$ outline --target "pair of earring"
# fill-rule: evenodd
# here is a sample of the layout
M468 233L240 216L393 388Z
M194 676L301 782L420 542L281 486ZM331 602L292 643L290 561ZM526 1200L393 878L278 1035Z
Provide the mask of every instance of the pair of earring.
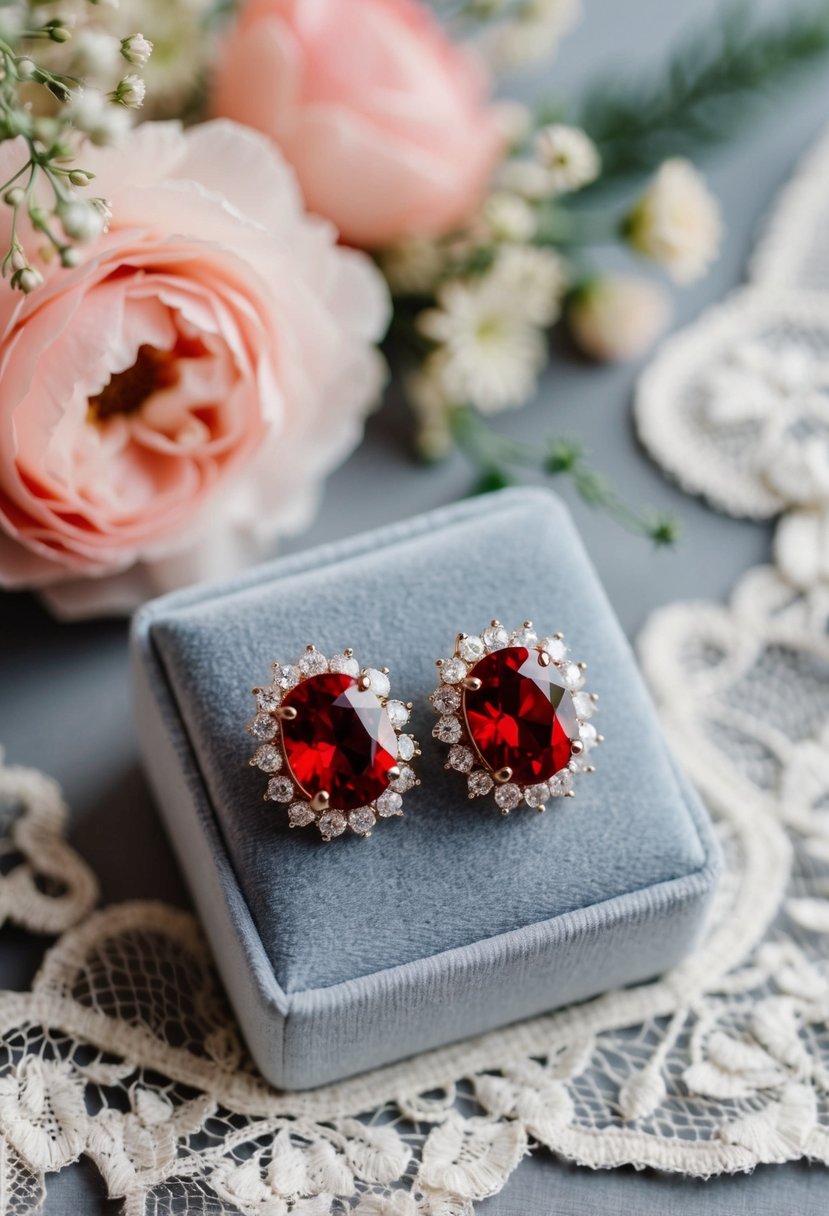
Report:
M414 736L406 731L413 703L392 698L388 668L362 667L349 648L328 658L310 644L295 664L274 664L271 685L253 689L257 711L247 729L260 743L249 764L270 775L264 799L287 805L289 827L316 825L326 842L348 830L367 838L378 820L402 815L403 795L420 783L411 762L422 753ZM587 754L602 740L591 720L598 697L584 692L585 664L571 661L561 633L540 639L529 620L511 633L496 619L478 635L457 634L452 657L437 660L441 683L429 699L439 716L432 735L449 748L446 767L465 777L470 799L494 792L495 803L504 816L523 803L541 813L552 798L573 795L574 776L581 771L593 772Z

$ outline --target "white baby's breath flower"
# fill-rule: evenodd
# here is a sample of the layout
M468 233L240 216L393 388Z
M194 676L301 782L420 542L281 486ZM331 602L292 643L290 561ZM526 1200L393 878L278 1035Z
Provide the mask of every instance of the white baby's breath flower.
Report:
M71 67L74 74L81 78L107 84L118 70L120 55L120 48L117 39L104 31L90 27L81 30L72 45Z
M121 79L111 95L112 101L128 108L140 108L144 102L146 91L146 86L144 80L132 72Z
M535 392L538 375L545 362L546 345L543 333L505 305L500 285L494 276L486 275L474 280L453 280L443 286L438 295L438 307L422 312L416 321L419 331L438 345L443 358L438 365L441 385L447 399L457 405L472 405L485 414L523 405Z
M662 265L677 282L686 283L699 278L717 255L722 232L721 218L717 201L708 190L702 177L690 162L681 158L665 160L657 172L648 189L628 216L625 229L628 242L640 254Z
M505 191L495 191L487 199L484 206L484 220L490 235L497 242L521 243L530 240L535 235L537 224L535 211L527 201L518 195Z
M561 302L568 285L567 265L562 257L554 251L530 246L506 245L500 249L490 274L496 290L500 292L504 307L510 309L533 325L545 327L551 325L560 314Z
M444 266L444 255L438 243L426 237L410 236L402 239L382 252L379 259L381 269L393 293L400 295L410 295L427 294L432 290Z
M421 458L430 462L442 459L449 454L454 444L451 423L451 414L453 406L446 393L445 378L446 353L442 349L430 354L418 368L407 377L405 385L407 398L413 410L416 422L415 445Z
M128 110L121 106L113 106L99 91L92 89L79 89L74 92L66 110L67 116L75 128L87 135L91 142L97 146L109 146L119 144L127 135L132 125Z
M535 138L535 150L537 159L550 175L554 193L572 192L582 188L596 179L600 170L600 158L594 143L582 129L562 124L549 124L538 132Z
M621 276L609 276L591 283L578 292L567 310L567 323L575 342L583 352L595 360L605 362L632 359L644 352L666 328L671 316L671 303L666 293L656 284L645 279Z
M525 158L515 158L503 162L496 171L495 182L498 187L519 195L531 201L539 201L552 195L556 192L553 175L537 161Z
M139 32L122 39L120 45L120 53L126 61L134 66L143 67L149 62L153 49L153 43Z
M581 13L580 0L526 0L508 18L496 28L490 41L489 56L496 67L504 69L538 61L552 55L561 40L576 23Z
M92 203L80 200L70 200L59 204L57 208L57 214L66 235L71 239L83 242L90 242L100 235L104 228L104 218L98 208Z

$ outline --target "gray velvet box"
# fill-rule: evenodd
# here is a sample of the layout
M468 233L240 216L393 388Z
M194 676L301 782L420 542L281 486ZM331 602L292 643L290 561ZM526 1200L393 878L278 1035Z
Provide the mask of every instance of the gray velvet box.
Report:
M264 566L223 585L191 589L151 602L134 619L133 642L137 722L146 768L242 1028L260 1070L273 1084L290 1089L315 1086L654 975L677 962L696 941L715 885L719 857L706 814L668 755L634 660L562 503L544 490L508 490ZM436 683L434 659L449 652L456 632L481 630L493 616L514 624L530 616L546 633L562 629L575 654L589 663L591 691L599 692L605 744L596 752L597 773L579 780L577 798L555 801L544 816L525 809L504 820L489 800L467 801L463 777L444 770L445 749L430 737L434 716L426 698ZM381 822L369 841L350 835L325 846L314 831L287 831L285 809L262 801L264 775L249 767L251 687L268 679L271 661L293 661L310 640L326 654L352 645L362 663L391 667L394 694L415 703L411 728L423 745L422 786L407 796L405 818Z

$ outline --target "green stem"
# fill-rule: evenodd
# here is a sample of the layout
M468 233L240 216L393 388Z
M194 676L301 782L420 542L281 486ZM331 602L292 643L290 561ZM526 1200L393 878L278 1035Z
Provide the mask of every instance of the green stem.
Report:
M671 516L658 514L652 510L636 511L619 496L601 475L590 467L579 445L563 439L550 439L540 455L537 448L501 436L492 430L471 407L454 409L452 416L452 431L459 448L480 472L478 491L488 491L512 484L511 469L516 466L535 470L552 477L564 476L569 478L580 497L590 506L604 511L628 532L650 538L656 546L671 546L679 536L679 526Z

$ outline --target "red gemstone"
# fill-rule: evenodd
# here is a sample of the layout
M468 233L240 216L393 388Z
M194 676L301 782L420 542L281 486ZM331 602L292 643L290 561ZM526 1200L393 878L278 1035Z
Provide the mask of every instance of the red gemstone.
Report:
M281 719L282 738L286 760L292 776L309 798L327 790L332 808L348 811L364 806L378 797L390 784L389 771L397 762L396 736L387 712L373 691L360 689L354 676L333 673L310 677L285 694L281 705L297 709L296 719Z
M541 652L523 647L508 647L489 654L475 664L469 674L481 681L480 689L464 689L463 706L470 739L485 765L494 772L507 767L512 770L512 780L521 785L543 782L565 767L571 758L571 741L578 736L578 724L570 692L564 687L559 671L553 663L542 665Z

